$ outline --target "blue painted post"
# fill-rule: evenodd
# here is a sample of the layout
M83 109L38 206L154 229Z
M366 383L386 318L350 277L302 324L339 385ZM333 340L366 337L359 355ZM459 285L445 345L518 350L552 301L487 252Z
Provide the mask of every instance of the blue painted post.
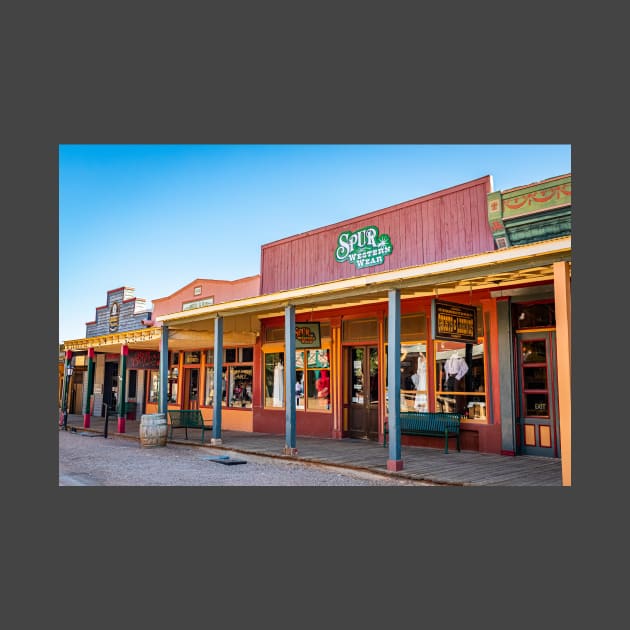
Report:
M223 393L222 391L223 379L223 320L222 316L216 316L214 323L214 366L213 387L214 391L212 433L211 444L222 445L222 434L221 430L222 414L222 401Z
M295 326L295 307L289 304L285 309L285 392L286 426L285 430L286 436L286 442L284 454L289 455L297 455L296 440L296 399L295 394L296 372L296 364L295 355L296 349Z
M400 291L396 289L388 291L388 355L387 359L388 371L388 416L389 438L389 458L387 462L387 470L396 471L403 469L403 463L401 455L401 439L399 419L400 411L400 316Z
M160 347L159 378L158 407L158 413L162 414L167 414L168 392L168 369L169 365L168 350L168 326L163 325L161 330Z

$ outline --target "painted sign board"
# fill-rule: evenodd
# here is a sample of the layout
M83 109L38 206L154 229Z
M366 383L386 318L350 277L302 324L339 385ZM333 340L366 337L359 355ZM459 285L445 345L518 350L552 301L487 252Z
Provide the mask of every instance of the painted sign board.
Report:
M127 369L159 369L160 353L157 351L131 350L127 359Z
M187 310L209 306L214 304L214 297L209 297L211 298L207 298L188 302L184 302L182 305L182 311Z
M338 236L335 254L335 260L341 263L346 261L355 265L357 269L384 264L385 256L391 255L393 248L389 235L380 233L376 226L370 226L354 231L344 231Z
M113 302L110 307L109 326L109 332L117 332L119 325L119 321L120 313L119 315L120 307L119 302Z
M317 349L321 347L320 326L320 322L313 322L303 323L296 323L295 329L296 341L296 349L305 348Z
M472 343L477 343L476 330L476 307L434 299L432 303L432 333L433 339L438 340L456 341Z

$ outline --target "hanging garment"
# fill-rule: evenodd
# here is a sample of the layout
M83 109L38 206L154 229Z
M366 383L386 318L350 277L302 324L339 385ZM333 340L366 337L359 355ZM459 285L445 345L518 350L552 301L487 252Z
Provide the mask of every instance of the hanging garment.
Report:
M273 407L282 407L284 403L283 402L284 385L283 372L283 365L278 362L274 368L273 400Z

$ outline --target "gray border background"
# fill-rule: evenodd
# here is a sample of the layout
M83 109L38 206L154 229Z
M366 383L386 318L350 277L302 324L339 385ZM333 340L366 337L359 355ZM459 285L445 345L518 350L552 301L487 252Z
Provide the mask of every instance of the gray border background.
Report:
M3 21L6 73L4 190L9 192L4 215L5 252L7 365L12 384L4 436L10 498L4 509L11 585L7 613L18 612L26 624L37 614L82 629L91 622L188 626L193 621L225 620L235 625L271 620L276 625L360 624L391 625L405 620L448 628L476 619L486 627L525 626L543 617L547 626L577 618L604 621L613 609L592 607L607 580L578 567L602 569L627 521L611 499L616 481L625 478L624 432L609 432L627 406L616 401L614 414L607 411L602 379L609 369L603 350L623 344L625 327L599 326L598 298L619 296L620 284L611 292L615 266L627 268L621 230L615 229L621 206L609 197L627 178L620 159L619 109L623 104L613 35L622 21L609 14L600 46L592 44L603 24L573 4L531 4L516 16L504 14L504 5L429 6L318 3L305 10L287 2L201 4L115 1L102 5L66 1L37 7L10 2ZM573 359L573 487L560 489L335 489L61 488L57 487L56 402L58 243L58 144L63 143L241 143L571 143L573 148L574 204ZM100 255L91 243L76 243L76 256ZM168 590L174 579L192 587L188 596ZM623 392L622 372L615 370L611 388ZM204 532L205 540L176 534L183 530Z

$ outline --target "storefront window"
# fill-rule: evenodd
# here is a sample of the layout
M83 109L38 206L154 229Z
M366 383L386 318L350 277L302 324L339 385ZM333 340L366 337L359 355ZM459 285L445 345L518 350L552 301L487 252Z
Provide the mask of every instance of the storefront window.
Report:
M148 403L159 403L159 371L153 370L150 373Z
M428 411L426 342L419 343L401 343L400 370L400 412L421 411ZM386 400L388 400L388 372L386 368ZM388 350L386 345L386 358Z
M253 400L253 367L237 366L230 366L228 372L228 398L230 407L251 408Z
M462 414L465 419L483 421L487 420L486 409L485 378L485 355L483 342L475 344L450 341L435 341L435 350L436 411L454 412Z
M319 350L310 350L306 351L307 357L307 374L306 393L307 405L309 410L330 410L330 358L328 349L321 349Z
M224 353L224 358L227 365L222 366L222 406L238 408L251 408L253 404L253 358L253 347L244 347L240 348L225 348ZM207 406L213 406L215 397L214 386L214 366L208 365L206 369L205 380L204 403ZM206 362L213 360L214 355L212 349L207 351ZM243 363L251 363L249 365Z
M264 374L265 392L264 390L265 407L273 407L277 408L284 407L284 352L274 352L272 353L265 353L264 358Z
M325 411L330 410L330 349L319 349L317 350L297 350L295 356L296 373L295 386L296 410L314 410ZM265 407L277 408L284 407L284 352L273 352L264 354L265 376Z
M178 380L179 372L178 367L171 367L168 372L168 403L177 403L178 387Z
M295 385L296 407L299 411L305 409L305 390L306 388L304 372L304 351L296 351L296 378Z
M207 367L206 370L205 381L204 404L206 406L214 406L214 367Z

